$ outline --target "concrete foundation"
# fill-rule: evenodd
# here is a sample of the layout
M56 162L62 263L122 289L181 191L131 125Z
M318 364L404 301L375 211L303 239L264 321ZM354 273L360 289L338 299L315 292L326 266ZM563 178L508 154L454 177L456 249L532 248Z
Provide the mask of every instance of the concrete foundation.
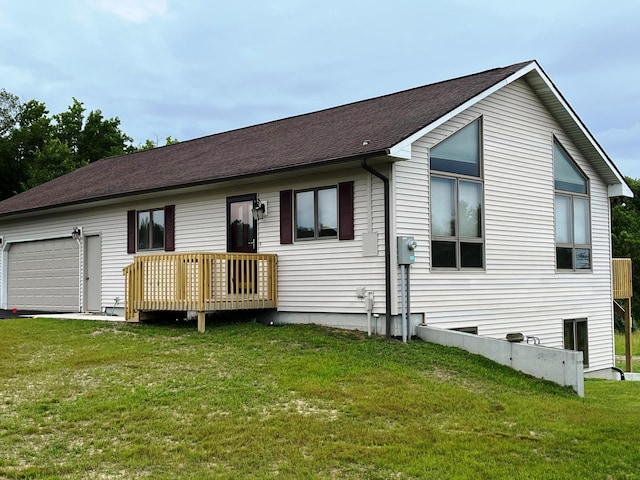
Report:
M417 336L425 341L442 345L456 347L488 358L496 362L535 377L551 381L563 386L568 386L574 389L579 396L584 397L584 386L583 353L567 350L523 343L516 343L460 332L419 325L417 329Z

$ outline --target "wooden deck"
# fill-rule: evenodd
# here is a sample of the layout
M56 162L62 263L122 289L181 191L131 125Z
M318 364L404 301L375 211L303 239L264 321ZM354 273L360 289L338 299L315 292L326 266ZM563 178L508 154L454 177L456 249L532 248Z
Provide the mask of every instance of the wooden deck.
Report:
M139 312L160 311L192 311L198 313L198 330L204 331L204 317L206 312L242 310L268 309L277 307L277 256L273 254L219 253L196 252L188 253L138 255L134 257L134 262L122 270L125 277L125 317L127 321L139 321Z

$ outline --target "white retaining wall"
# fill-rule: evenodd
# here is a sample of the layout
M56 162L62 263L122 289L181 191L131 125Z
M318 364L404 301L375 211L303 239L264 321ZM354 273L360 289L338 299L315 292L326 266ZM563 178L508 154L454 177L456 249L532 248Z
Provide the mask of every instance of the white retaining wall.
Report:
M456 347L485 357L498 363L530 375L557 383L563 386L570 386L583 398L584 392L583 352L581 352L524 343L517 343L465 333L426 326L419 324L416 328L417 336L425 341L442 345Z

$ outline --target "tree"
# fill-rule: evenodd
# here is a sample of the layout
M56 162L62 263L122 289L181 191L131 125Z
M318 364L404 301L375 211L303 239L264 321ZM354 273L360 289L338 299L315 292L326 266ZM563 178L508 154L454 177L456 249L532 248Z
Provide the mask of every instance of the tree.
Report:
M159 147L159 142L156 138L156 140L146 139L145 143L141 144L137 147L136 147L135 151L141 151L153 149ZM175 139L168 135L165 140L165 146L171 145L179 143L179 140Z
M0 89L0 137L4 137L6 135L14 128L18 121L18 117L21 110L21 103L18 97L4 89Z
M0 90L0 200L16 194L105 157L125 154L136 150L132 145L133 139L120 130L120 118L105 119L100 110L91 111L85 117L85 109L83 103L74 98L71 104L66 111L51 116L43 103L33 100L22 104L18 97L4 90Z
M633 291L632 306L640 307L640 188L640 180L624 177L634 194L634 198L626 198L623 200L615 200L612 209L612 231L613 257L631 258L633 267L632 274ZM620 327L619 322L616 322L616 327Z

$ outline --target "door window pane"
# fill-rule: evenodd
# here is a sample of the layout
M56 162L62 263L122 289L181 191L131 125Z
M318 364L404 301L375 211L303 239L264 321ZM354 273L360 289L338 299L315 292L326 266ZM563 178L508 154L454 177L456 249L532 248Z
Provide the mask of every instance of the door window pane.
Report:
M338 235L337 197L337 188L329 188L327 189L322 189L317 191L318 199L318 229L320 237L334 237Z
M455 180L438 177L432 177L431 184L432 192L431 196L432 214L432 236L455 236Z
M460 229L460 237L475 238L480 238L482 235L481 217L482 205L482 199L481 184L473 182L468 182L460 181L459 186L459 196L458 205Z

